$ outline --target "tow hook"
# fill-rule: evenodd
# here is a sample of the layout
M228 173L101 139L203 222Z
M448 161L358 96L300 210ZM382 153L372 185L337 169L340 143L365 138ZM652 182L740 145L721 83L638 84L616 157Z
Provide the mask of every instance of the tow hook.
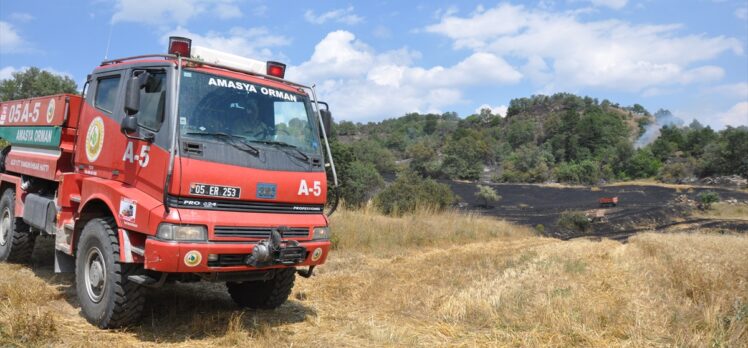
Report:
M316 266L312 265L306 270L300 270L302 269L297 270L297 272L300 276L305 278L309 278L313 275L313 271L315 267Z

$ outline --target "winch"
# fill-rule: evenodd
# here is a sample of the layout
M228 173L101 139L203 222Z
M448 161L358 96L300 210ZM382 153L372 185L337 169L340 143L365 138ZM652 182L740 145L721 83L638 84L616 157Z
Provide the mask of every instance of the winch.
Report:
M278 264L287 265L293 265L303 262L306 258L307 251L304 247L300 246L298 242L293 240L283 240L283 233L289 229L285 226L271 229L271 233L268 238L257 243L254 247L251 254L246 257L245 264L255 267L265 267Z

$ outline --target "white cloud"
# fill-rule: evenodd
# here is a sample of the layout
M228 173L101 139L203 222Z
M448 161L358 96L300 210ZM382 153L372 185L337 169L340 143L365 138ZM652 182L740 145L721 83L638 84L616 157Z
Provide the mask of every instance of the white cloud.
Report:
M679 25L640 25L617 20L583 21L571 13L553 13L541 10L534 10L508 4L502 4L488 10L465 17L453 16L443 17L438 23L425 27L426 31L443 35L453 40L454 49L469 49L475 52L487 52L502 56L510 56L526 61L523 70L535 83L544 85L544 90L574 89L580 87L590 87L637 92L654 87L681 84L689 84L720 79L724 74L722 68L709 65L701 66L697 64L714 58L725 52L744 53L740 40L723 36L709 37L702 35L678 35Z
M392 34L391 30L387 27L382 25L378 25L372 32L373 36L382 39L387 39L391 38Z
M0 69L0 80L11 79L13 73L18 72L22 72L28 69L30 67L25 66L18 68L11 66L7 66ZM73 75L67 72L61 71L51 67L45 67L40 69L49 72L55 75L64 76L74 79Z
M272 34L269 30L263 27L249 28L236 27L229 30L226 34L211 31L203 35L190 32L187 28L179 27L174 30L162 36L162 41L165 45L169 36L182 36L191 38L194 45L202 46L227 52L250 58L264 60L281 58L282 56L270 49L274 48L289 45L292 40L284 36Z
M706 89L705 92L711 94L716 94L731 98L736 98L748 101L748 82L739 82L741 83L725 84L712 87Z
M13 12L15 13L11 13L10 18L11 20L19 22L27 22L33 20L34 18L31 14L27 13L17 12Z
M144 23L164 27L175 23L181 25L186 24L188 20L200 14L207 12L218 17L223 19L241 17L241 11L234 4L237 0L151 0L147 1L137 0L118 0L115 6L115 12L112 18L112 23L127 22L131 22Z
M740 19L743 20L748 20L748 7L742 7L735 10L735 16Z
M25 44L23 40L10 23L2 21L0 21L0 53L10 53L17 52L23 50Z
M620 9L626 6L628 0L589 0L590 3L595 6L602 7L608 7L614 9Z
M219 18L224 19L239 18L243 16L242 12L239 7L233 4L227 3L221 3L216 6L215 11L216 14Z
M724 112L717 115L717 119L724 125L737 126L748 126L748 101L744 101L736 104L728 110Z
M251 12L253 16L263 17L266 15L268 10L268 6L264 5L256 5Z
M329 21L351 25L357 24L363 21L363 17L356 15L352 6L345 8L337 9L323 13L317 16L313 10L307 10L304 15L304 17L309 23L316 24L323 24Z
M19 71L19 69L17 69L12 66L5 66L7 67L0 68L0 80L4 80L12 78L12 73Z
M441 112L444 108L466 102L461 89L468 86L514 84L522 78L522 74L499 57L490 53L474 53L455 65L447 67L437 66L429 68L414 66L413 62L420 57L420 53L405 48L378 53L347 31L336 31L330 33L315 46L315 51L309 60L297 66L289 67L288 79L304 83L317 83L320 96L334 106L336 115L341 119L359 121L394 117L410 112Z
M505 117L508 109L509 108L505 105L491 106L488 104L482 104L482 105L477 108L476 107L475 114L480 114L481 110L486 109L490 110L492 114L497 115L501 117Z

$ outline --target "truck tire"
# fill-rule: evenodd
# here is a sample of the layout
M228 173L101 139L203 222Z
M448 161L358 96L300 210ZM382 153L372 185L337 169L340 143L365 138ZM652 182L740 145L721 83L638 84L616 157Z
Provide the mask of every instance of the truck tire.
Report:
M92 324L104 329L115 328L128 325L138 320L141 316L145 300L145 289L139 285L128 280L128 276L138 272L141 266L133 264L124 264L119 262L119 246L115 223L112 218L94 218L85 224L78 245L76 257L76 291L84 317Z
M233 300L241 307L248 307L254 309L273 309L277 308L286 302L291 293L294 284L296 269L292 267L290 268L278 269L272 279L265 281L227 282L228 291Z
M31 232L30 228L22 219L15 216L15 188L9 188L5 190L0 199L0 261L8 261L12 262L25 263L30 261L34 246L36 235Z

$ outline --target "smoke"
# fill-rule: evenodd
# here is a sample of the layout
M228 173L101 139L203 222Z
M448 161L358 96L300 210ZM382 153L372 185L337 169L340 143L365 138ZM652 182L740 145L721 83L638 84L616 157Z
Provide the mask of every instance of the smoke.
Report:
M683 126L684 122L683 120L675 116L668 110L660 109L654 115L655 120L654 123L647 125L644 132L637 140L635 144L635 148L640 148L649 144L656 140L660 134L660 129L664 126L675 126L679 127Z

